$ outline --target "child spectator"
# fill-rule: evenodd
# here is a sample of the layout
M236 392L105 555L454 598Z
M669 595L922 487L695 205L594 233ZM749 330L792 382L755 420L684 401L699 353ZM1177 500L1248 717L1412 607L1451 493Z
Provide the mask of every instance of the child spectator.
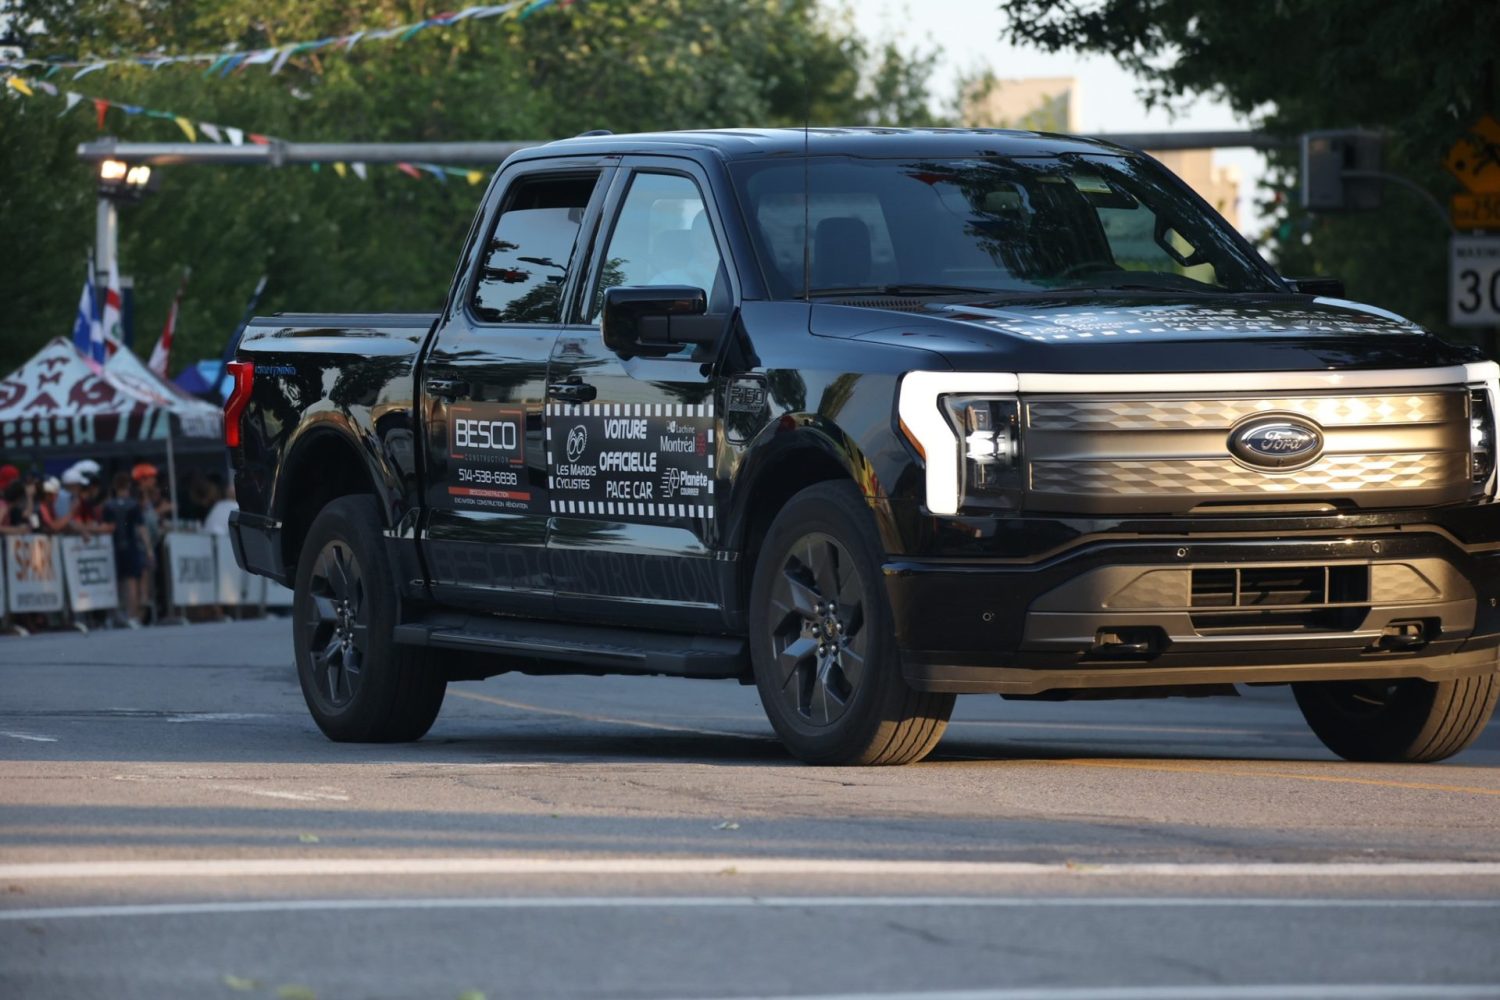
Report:
M144 519L140 503L132 496L132 481L129 473L121 472L114 477L112 484L112 496L103 504L102 520L112 534L117 576L123 610L128 626L139 626L140 603L140 579L146 568L149 557Z
M41 520L35 503L36 481L15 479L6 487L4 495L6 506L3 523L0 523L0 530L7 534L24 534L38 532L41 527Z

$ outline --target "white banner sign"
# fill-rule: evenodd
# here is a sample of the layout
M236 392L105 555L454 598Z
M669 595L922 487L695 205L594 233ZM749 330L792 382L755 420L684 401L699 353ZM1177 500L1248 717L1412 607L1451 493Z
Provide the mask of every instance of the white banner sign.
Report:
M72 610L78 612L114 609L119 603L113 545L109 536L97 536L87 541L78 537L61 538L63 565L69 603Z
M214 535L170 532L165 539L170 585L171 603L175 606L184 607L213 605L218 603L218 577L215 558Z
M38 535L12 535L5 538L6 557L7 595L10 609L17 613L43 613L62 611L64 603L63 578L56 548L51 538Z
M231 539L226 535L214 535L218 578L218 603L231 606L255 606L260 604L263 592L264 578L246 572L239 567L234 557Z

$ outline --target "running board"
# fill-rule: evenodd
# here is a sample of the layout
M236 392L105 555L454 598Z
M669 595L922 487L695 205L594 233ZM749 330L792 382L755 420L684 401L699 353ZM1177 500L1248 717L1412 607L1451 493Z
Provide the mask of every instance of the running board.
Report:
M650 674L705 678L742 678L750 673L748 645L743 637L695 635L487 616L441 613L419 622L398 625L393 631L396 643L492 655L501 663L526 672Z

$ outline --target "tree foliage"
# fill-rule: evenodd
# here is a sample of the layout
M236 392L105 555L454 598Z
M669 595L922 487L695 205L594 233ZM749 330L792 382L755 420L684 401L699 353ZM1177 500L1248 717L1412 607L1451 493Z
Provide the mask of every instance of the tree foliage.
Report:
M113 67L71 82L66 71L51 78L59 87L294 141L383 141L549 139L601 127L618 131L812 123L893 123L925 120L932 56L860 39L843 13L815 0L596 0L542 10L527 19L472 21L423 31L405 42L377 42L296 56L275 76L261 65L220 77L193 66ZM164 167L159 192L121 211L121 269L136 278L136 350L149 352L184 266L194 269L179 324L174 363L217 354L261 272L271 277L260 310L432 310L440 304L481 188L459 178L414 180L387 166L371 166L369 182L339 178L326 163L319 168ZM0 371L16 365L48 338L69 333L93 230L93 180L74 149L99 135L89 102L60 117L61 99L8 93L0 107L0 224L6 234L0 268ZM243 50L417 21L448 7L405 0L347 0L338 4L285 0L146 0L130 4L91 0L0 0L0 13L26 33L26 55L43 58ZM131 141L181 141L174 122L110 111L106 132Z
M1140 77L1147 102L1169 106L1185 97L1205 95L1220 99L1270 130L1292 137L1306 130L1360 126L1387 132L1384 169L1408 177L1442 200L1460 188L1441 166L1444 153L1484 113L1499 113L1500 4L1421 0L1374 4L1363 0L1278 0L1253 4L1230 0L1102 0L1061 3L1050 0L1001 0L1011 41L1052 50L1106 54ZM1273 176L1266 195L1277 219L1266 244L1285 274L1329 273L1345 278L1351 296L1389 307L1439 329L1446 323L1446 228L1427 205L1407 191L1387 185L1382 209L1364 214L1309 217L1296 206L1295 151L1273 155Z

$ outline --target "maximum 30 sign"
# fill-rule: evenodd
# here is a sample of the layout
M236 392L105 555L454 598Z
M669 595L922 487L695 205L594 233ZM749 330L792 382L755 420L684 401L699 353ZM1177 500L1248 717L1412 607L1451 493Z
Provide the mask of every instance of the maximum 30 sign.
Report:
M1500 325L1500 236L1469 237L1456 235L1450 242L1450 288L1449 321L1454 326L1483 326Z

